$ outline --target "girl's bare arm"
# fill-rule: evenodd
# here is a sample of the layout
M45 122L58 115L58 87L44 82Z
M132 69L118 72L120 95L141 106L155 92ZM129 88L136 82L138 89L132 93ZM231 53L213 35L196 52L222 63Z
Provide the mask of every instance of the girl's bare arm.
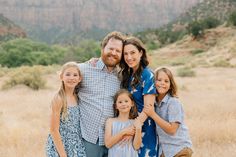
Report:
M60 115L62 104L61 106L60 100L56 100L58 101L54 101L54 103L52 105L52 109L50 121L50 133L53 139L53 141L56 147L58 153L60 157L67 157L61 137L59 130L60 122Z
M154 105L155 99L155 95L153 94L146 94L148 95L144 95L144 108L145 106ZM139 114L138 119L143 123L148 117L148 115L143 111Z
M143 123L141 122L139 121L141 120L135 119L134 125L135 127L135 134L133 142L134 149L137 150L139 149L142 143L142 127Z

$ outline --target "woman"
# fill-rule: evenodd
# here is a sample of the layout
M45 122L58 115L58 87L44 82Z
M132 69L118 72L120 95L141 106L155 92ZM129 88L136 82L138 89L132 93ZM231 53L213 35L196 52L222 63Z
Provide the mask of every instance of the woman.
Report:
M151 70L147 67L149 63L147 59L146 50L142 42L138 38L134 37L129 37L124 41L123 48L123 53L122 58L120 63L122 78L121 84L122 88L127 88L131 93L134 98L136 104L138 109L139 115L138 119L145 123L142 128L143 139L142 137L142 145L139 152L139 157L149 156L150 157L158 157L158 151L157 138L155 130L155 122L144 113L143 110L144 106L149 105L154 105L155 97L157 93L155 87L154 76Z

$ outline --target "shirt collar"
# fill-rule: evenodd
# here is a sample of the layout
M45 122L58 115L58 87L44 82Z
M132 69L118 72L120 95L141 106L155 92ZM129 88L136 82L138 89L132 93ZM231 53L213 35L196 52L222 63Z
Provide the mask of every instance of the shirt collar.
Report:
M170 98L170 94L168 92L163 99L162 102L167 103L168 99Z
M169 93L167 93L160 103L160 105L156 105L160 107L168 102L169 98L171 97Z
M105 65L101 58L100 57L96 64L96 67L102 70L104 69Z
M96 67L102 70L104 70L108 71L108 70L105 64L100 57L97 63L96 62ZM113 73L117 74L118 72L118 67L117 66L109 73Z

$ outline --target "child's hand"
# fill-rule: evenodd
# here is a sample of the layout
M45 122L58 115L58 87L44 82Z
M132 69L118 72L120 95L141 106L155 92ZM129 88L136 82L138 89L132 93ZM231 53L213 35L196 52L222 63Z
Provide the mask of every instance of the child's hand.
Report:
M122 148L126 143L130 143L132 141L133 137L133 135L125 135L125 137L124 135L122 139L119 143L119 144Z
M142 129L142 126L143 124L137 117L134 122L134 126L136 130L138 129Z
M128 135L133 136L135 133L135 127L132 125L123 129L124 134L130 136Z
M144 106L143 111L150 117L151 117L155 114L154 105L149 104L149 105Z
M119 145L123 146L124 145L127 143L131 142L135 133L135 128L132 124L131 126L127 127L122 130L124 134L123 138L122 139L119 143Z

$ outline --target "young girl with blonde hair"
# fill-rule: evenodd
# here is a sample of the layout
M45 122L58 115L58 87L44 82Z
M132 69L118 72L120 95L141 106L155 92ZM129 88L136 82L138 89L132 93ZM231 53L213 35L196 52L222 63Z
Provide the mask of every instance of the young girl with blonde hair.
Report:
M79 120L80 120L80 112L78 106L78 102L75 90L81 81L82 77L79 69L77 63L73 62L66 62L62 67L60 75L61 82L61 86L59 90L55 95L52 101L51 109L50 128L50 133L47 140L46 149L46 153L48 157L85 157L85 150L82 139Z

